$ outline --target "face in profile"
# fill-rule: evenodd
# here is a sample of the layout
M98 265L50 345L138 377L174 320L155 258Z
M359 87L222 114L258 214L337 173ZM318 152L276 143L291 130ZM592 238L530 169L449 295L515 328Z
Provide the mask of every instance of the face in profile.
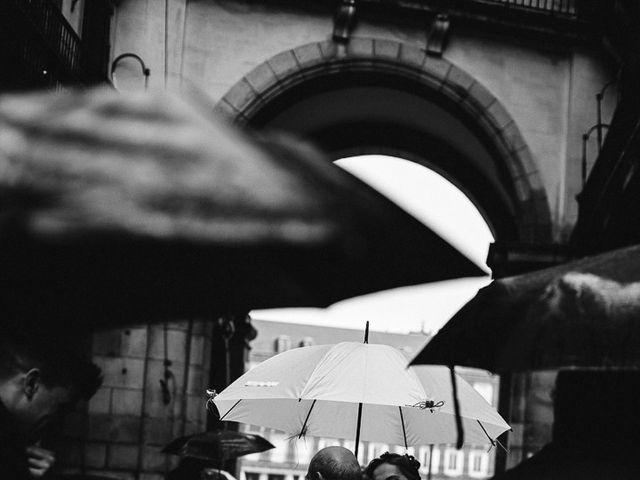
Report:
M71 411L75 403L75 397L70 388L55 385L49 386L39 382L25 388L23 397L16 407L15 416L18 425L23 435L32 443L38 441L50 427L60 424L64 416Z
M382 463L373 471L372 480L409 480L400 470L397 466L392 464L386 463Z

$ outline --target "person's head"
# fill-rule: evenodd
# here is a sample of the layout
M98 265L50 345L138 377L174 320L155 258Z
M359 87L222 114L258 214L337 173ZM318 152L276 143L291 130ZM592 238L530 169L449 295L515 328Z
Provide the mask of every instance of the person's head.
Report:
M379 457L371 461L365 470L365 477L371 480L420 480L420 476L419 472L420 464L413 456L386 452Z
M360 466L356 458L352 452L344 447L336 446L332 446L319 450L311 460L306 476L306 480L362 480L362 475Z
M61 420L75 405L80 398L89 399L101 385L102 379L100 369L95 365L77 353L71 340L67 339L40 338L36 335L20 334L11 334L0 337L0 400L7 411L17 431L27 442L34 442L41 438L47 427Z

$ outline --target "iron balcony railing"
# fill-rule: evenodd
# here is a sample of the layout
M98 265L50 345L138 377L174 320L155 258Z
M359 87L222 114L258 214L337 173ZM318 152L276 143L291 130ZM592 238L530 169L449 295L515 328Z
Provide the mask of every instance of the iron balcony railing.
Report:
M579 10L575 7L578 0L468 0L473 2L500 5L509 8L528 10L542 13L559 14L569 16L573 16L577 14Z
M10 0L13 6L25 16L25 21L30 22L35 31L37 31L49 51L49 61L57 60L58 65L52 65L51 69L58 70L62 75L61 80L74 80L78 81L82 78L81 63L81 42L79 37L64 17L58 7L50 0Z
M63 15L59 7L54 0L0 0L0 41L3 48L0 52L0 59L3 68L0 72L0 89L59 88L69 85L86 85L106 80L106 69L102 66L104 54L103 42L108 47L107 41L95 36L99 34L106 38L107 34L87 32L87 39L82 40ZM92 0L85 8L85 24L89 14L92 28L104 24L108 33L109 9L99 9L98 0ZM106 2L101 0L100 5Z
M572 42L599 41L594 24L597 19L598 6L607 0L358 0L356 8L361 12L374 12L383 15L387 12L394 10L398 12L421 12L431 16L446 15L457 25L471 25L514 36L521 36L531 39L549 41L560 38Z

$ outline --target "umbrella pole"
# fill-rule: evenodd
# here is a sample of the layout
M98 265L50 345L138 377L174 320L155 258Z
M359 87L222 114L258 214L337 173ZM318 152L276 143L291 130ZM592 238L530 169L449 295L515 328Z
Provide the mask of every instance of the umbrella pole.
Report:
M356 432L355 445L355 449L354 453L357 460L358 455L360 435L361 424L362 412L362 408L363 404L359 402L358 409L357 423ZM369 325L369 321L367 321L365 328L364 343L368 345Z
M464 443L464 432L462 424L458 394L457 389L457 383L455 375L455 367L451 364L450 369L452 387L452 391L454 403L455 419L456 420L457 436L456 448L459 450L461 449Z
M406 431L404 421L402 410L403 409L399 406L398 408L399 410L401 422L402 427L403 435L405 450L409 449L408 448L406 435Z
M357 426L356 430L355 447L355 451L354 453L357 460L358 455L360 436L361 423L362 413L362 408L363 404L359 403L358 407Z
M427 480L431 480L432 476L432 464L433 448L433 444L429 444L429 457L427 475Z

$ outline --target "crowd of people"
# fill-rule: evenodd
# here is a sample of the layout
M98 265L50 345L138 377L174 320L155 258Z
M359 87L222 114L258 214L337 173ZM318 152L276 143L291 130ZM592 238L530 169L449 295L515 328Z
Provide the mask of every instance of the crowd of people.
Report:
M0 460L1 478L16 480L36 479L45 477L55 462L55 453L40 446L40 442L53 432L81 399L88 400L100 387L102 380L100 369L79 353L80 348L70 348L68 342L63 348L52 338L39 338L33 334L12 333L3 335L0 339ZM386 453L370 462L366 468L361 468L354 454L344 447L333 446L318 450L309 463L306 480L420 480L419 463L412 456ZM175 470L168 478L200 479L202 473L207 470L201 462L197 462L196 469L189 465Z
M32 332L4 332L0 340L0 478L21 480L47 478L47 473L55 463L55 454L43 446L80 399L89 399L102 384L101 370L92 362L82 341L64 342ZM636 453L640 438L640 425L636 411L640 401L640 371L561 371L558 375L554 394L555 418L551 442L535 455L514 468L496 475L495 480L616 478L621 479L640 478L640 462ZM309 463L306 480L420 480L420 463L410 455L386 453L373 460L365 468L361 467L353 453L344 447L332 446L318 451ZM200 462L190 463L186 456L182 466L169 474L168 479L182 479L220 478L219 471L211 477L201 477L208 468Z

